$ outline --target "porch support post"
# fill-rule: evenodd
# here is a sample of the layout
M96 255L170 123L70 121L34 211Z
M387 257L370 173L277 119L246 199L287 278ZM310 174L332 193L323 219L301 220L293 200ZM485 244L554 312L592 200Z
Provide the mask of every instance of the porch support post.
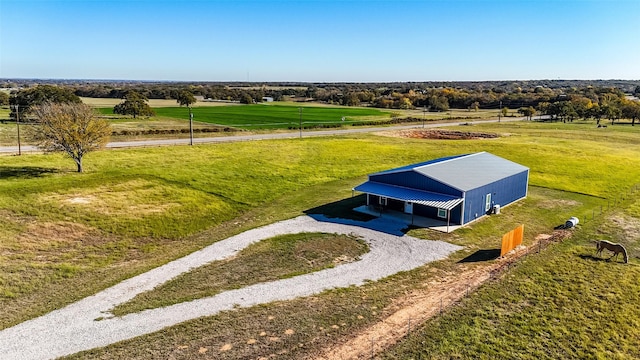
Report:
M411 225L414 225L414 212L412 208L411 217Z
M447 233L449 233L450 216L450 209L447 209Z

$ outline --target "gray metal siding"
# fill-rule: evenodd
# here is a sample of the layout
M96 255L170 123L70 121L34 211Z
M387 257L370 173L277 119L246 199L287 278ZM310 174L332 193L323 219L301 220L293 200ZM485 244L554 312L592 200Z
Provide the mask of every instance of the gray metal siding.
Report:
M387 184L391 184L404 187L417 189L460 197L462 196L462 192L452 187L413 171L408 171L404 172L387 174L378 174L370 175L369 180Z
M528 170L522 172L474 189L467 191L465 199L465 217L464 222L466 223L480 217L486 213L485 208L485 200L488 193L492 193L491 200L491 205L499 204L502 207L522 198L526 197L527 192Z

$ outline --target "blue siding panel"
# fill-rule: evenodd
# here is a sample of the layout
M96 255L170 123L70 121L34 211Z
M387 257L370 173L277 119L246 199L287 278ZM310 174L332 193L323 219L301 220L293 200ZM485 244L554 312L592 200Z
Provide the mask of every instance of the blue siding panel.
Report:
M391 184L404 187L417 189L459 197L462 197L462 191L459 190L430 178L426 176L410 170L405 172L386 174L369 175L369 180L381 183Z
M472 221L486 213L485 208L485 200L488 193L492 194L491 198L492 206L497 204L503 207L526 196L527 190L528 170L521 173L510 176L498 181L474 189L467 192L465 198L465 223Z

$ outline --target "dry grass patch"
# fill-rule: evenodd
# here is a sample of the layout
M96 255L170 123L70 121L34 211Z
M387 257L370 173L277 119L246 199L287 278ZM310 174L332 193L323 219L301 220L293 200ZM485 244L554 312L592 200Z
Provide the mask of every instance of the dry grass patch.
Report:
M178 202L165 201L169 195L166 189L155 182L143 179L137 179L120 183L88 189L82 192L75 192L71 194L56 194L43 197L45 201L57 203L61 206L79 209L103 215L114 216L139 217L150 214L163 213L172 208L181 206Z
M619 228L622 232L621 237L636 240L640 239L640 219L624 214L617 213L610 216L609 220L614 227Z
M573 207L581 205L581 203L575 200L565 199L548 199L541 201L538 203L538 207L546 209L565 208L569 207Z
M99 241L100 237L95 230L81 224L69 222L60 221L58 222L47 222L31 223L27 225L26 230L17 236L16 241L20 246L20 250L35 250L68 245L79 242L92 244Z

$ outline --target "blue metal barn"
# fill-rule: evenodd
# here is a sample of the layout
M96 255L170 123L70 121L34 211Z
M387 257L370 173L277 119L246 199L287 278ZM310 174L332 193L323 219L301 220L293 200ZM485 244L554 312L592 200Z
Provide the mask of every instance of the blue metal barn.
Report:
M367 194L367 206L386 209L444 221L448 224L463 225L491 212L527 196L529 168L486 152L481 152L441 158L368 175L368 181L352 189Z

